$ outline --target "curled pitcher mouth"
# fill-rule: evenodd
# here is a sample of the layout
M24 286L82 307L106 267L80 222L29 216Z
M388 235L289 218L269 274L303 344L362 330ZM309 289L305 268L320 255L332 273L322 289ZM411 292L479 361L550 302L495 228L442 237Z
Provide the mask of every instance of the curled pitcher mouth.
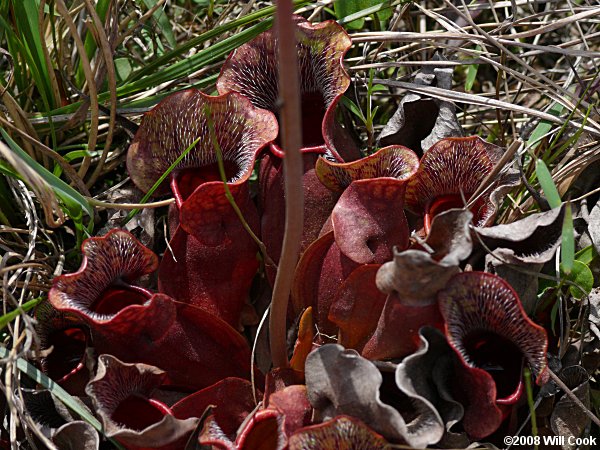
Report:
M335 154L336 159L340 159L335 147L335 108L339 100L350 84L350 78L343 67L342 61L345 54L351 46L351 40L342 27L332 20L313 25L299 15L295 17L299 69L300 97L302 116L302 140L304 149L318 149L324 146ZM255 106L271 111L279 118L279 107L278 103L279 91L277 69L277 40L273 31L267 31L232 52L222 68L217 83L218 92L222 94L233 91L246 95ZM278 135L273 144L273 152L281 157L283 153Z
M501 152L500 148L486 142L477 136L462 138L448 138L440 140L425 152L420 162L419 168L408 184L406 192L406 206L411 212L424 217L424 226L426 233L430 231L432 219L438 214L451 208L464 208L485 177L491 172ZM477 227L489 224L495 213L495 208L490 199L491 191L477 199L469 208L474 214L473 222Z
M445 321L446 336L450 344L457 353L466 367L487 372L493 379L496 384L496 401L500 404L516 403L523 391L522 376L522 362L527 362L537 377L537 381L541 384L545 377L547 338L545 330L531 321L527 316L516 293L505 281L498 276L482 272L465 272L454 276L438 294L440 310Z
M221 153L226 175L226 181L231 184L244 182L250 177L256 157L262 148L277 137L278 129L275 117L268 111L257 108L244 96L234 92L218 96L209 96L195 89L189 89L168 96L144 116L127 154L127 167L133 181L142 191L147 192L161 176L196 139L201 138L180 162L171 175L173 191L180 206L201 184L212 181L221 181L216 146ZM157 189L157 193L165 193L166 184Z
M121 310L131 305L142 305L150 299L151 293L147 290L129 283L156 270L159 261L156 255L140 243L128 232L114 229L102 237L89 238L81 245L84 258L80 270L74 273L57 277L49 294L49 301L59 310L71 312L79 316L84 316L99 322L108 320Z

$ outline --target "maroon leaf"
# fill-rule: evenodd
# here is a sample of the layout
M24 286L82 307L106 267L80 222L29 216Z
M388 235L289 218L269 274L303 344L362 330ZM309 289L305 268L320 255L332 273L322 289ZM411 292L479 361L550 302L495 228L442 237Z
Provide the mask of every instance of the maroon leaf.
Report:
M383 264L376 274L376 284L381 292L388 295L373 334L362 350L363 356L373 359L382 359L402 357L417 350L420 342L417 330L426 325L442 328L442 321L436 301L436 294L459 269L458 264L471 253L472 246L469 227L472 216L471 211L451 210L442 213L434 219L431 230L427 238L421 246L429 251L416 250L394 251L394 260Z
M359 264L382 263L392 258L391 249L395 246L405 249L408 245L408 225L402 210L407 180L417 172L418 159L414 152L402 147L387 147L370 156L354 162L344 164L332 163L322 158L318 161L316 170L320 180L329 187L338 190L345 189L332 212L331 220L336 243L343 254Z
M491 375L487 371L467 365L460 355L446 362L446 367L439 369L445 372L444 378L450 372L452 379L452 385L450 391L455 399L465 407L463 422L463 427L471 439L475 440L487 437L498 429L505 417L502 407L497 401L497 390L495 382ZM438 378L443 376L438 374Z
M205 245L181 227L177 228L164 255L159 268L159 290L164 293L182 302L197 306L230 324L233 328L239 328L242 321L241 315L247 300L250 287L258 266L256 244L248 235L236 218L236 222L229 222L225 227L231 238L217 246ZM256 218L247 214L246 219L252 223L256 222Z
M306 386L302 385L292 385L272 394L269 398L266 407L277 410L283 417L285 434L289 437L293 433L299 429L311 423L312 407L308 399L307 394Z
M159 177L196 138L201 138L194 148L185 156L171 175L171 185L179 211L179 218L174 213L171 222L176 223L195 240L176 232L171 247L175 249L174 258L167 258L161 263L160 280L161 290L177 299L203 308L222 318L235 327L240 326L240 316L251 281L258 267L256 256L258 249L251 236L247 232L226 195L226 190L218 167L217 148L221 151L227 187L249 226L258 234L259 227L257 210L249 197L247 182L252 172L257 155L265 145L276 138L278 129L275 117L267 111L254 107L248 99L236 92L216 97L207 96L196 90L187 90L168 97L146 115L128 152L128 168L135 183L146 192ZM215 279L214 274L232 274L236 274L223 283L223 275ZM212 259L217 251L221 260L217 263ZM193 241L193 248L188 250L184 245ZM214 130L214 140L210 124Z
M314 25L299 16L295 16L302 117L304 216L304 226L300 252L304 251L318 236L337 199L338 195L327 190L319 182L314 173L314 164L318 155L327 155L335 160L354 159L360 155L355 145L335 119L335 111L337 103L350 84L350 78L343 68L342 59L352 43L343 28L331 20ZM268 31L238 48L229 56L217 81L217 88L220 93L236 91L246 95L255 106L269 110L279 116L279 95L277 57L277 40L273 31ZM279 260L285 220L285 198L283 184L282 150L278 140L262 161L259 180L262 236L269 256L276 264ZM275 278L275 268L267 267L268 278L272 284Z
M52 346L52 351L46 356L40 360L42 370L52 379L73 395L84 395L85 386L89 380L89 372L86 366L86 353L89 343L89 332L86 326L79 320L69 315L59 312L48 303L44 303L37 307L35 312L37 323L36 330L43 350L47 350Z
M215 384L186 397L175 404L171 408L175 417L179 419L185 419L193 417L201 418L209 406L213 407L211 411L214 419L223 433L233 440L237 430L244 420L255 408L252 392L252 387L249 381L238 378L225 378Z
M103 237L86 239L82 245L83 260L80 269L75 273L59 276L54 279L53 286L49 293L49 300L56 309L63 312L72 312L80 317L83 315L90 320L100 323L110 320L113 314L128 305L143 305L152 296L149 291L129 284L137 279L156 270L158 263L156 255L137 241L130 233L120 230L112 230Z
M343 192L353 181L377 178L389 178L397 180L405 180L413 176L419 165L418 158L414 152L405 147L399 146L390 146L381 149L371 155L355 161L346 163L335 163L320 157L316 165L316 172L321 182L332 191Z
M273 409L267 409L258 411L248 418L234 443L227 438L216 423L213 416L209 416L205 422L199 437L199 441L200 445L211 446L210 448L215 448L227 450L259 450L263 449L282 450L287 447L287 440L283 428L283 416L277 411Z
M343 282L337 292L329 312L328 319L339 328L338 343L348 349L354 349L361 352L364 346L375 330L385 304L386 296L378 290L375 281L377 271L381 266L377 264L368 264L356 268Z
M208 415L203 422L201 430L198 437L198 444L202 450L207 449L214 450L216 449L221 450L238 450L233 441L227 436L223 432L220 428L213 415L210 414L211 409L207 410Z
M247 416L236 435L227 432L216 414L211 414L204 423L203 429L199 437L200 444L225 449L250 450L268 449L281 450L287 447L287 437L298 429L309 424L312 410L307 398L305 385L292 385L274 393L269 397L267 397L268 403L265 408L257 409Z
M396 383L399 389L408 395L417 398L421 397L425 404L430 403L439 414L442 421L446 426L446 433L437 445L454 447L457 442L461 448L468 445L465 441L466 437L452 430L453 425L461 421L462 427L471 439L480 439L488 436L498 429L503 419L503 414L496 402L496 387L492 376L486 371L468 366L452 348L439 330L424 326L419 332L421 344L418 350L404 359L396 368Z
M333 209L331 219L336 244L343 254L358 264L382 263L392 259L392 247L404 248L408 247L409 230L407 221L402 210L404 191L403 181L392 179L379 178L375 179L354 181L344 192Z
M185 388L200 389L208 386L226 377L249 378L250 351L246 340L228 324L202 309L176 301L162 294L154 294L147 305L141 306L135 305L125 308L104 324L97 324L92 328L96 348L99 353L111 351L114 355L126 361L137 361L158 366L167 372L168 378L165 383Z
M268 255L277 264L279 260L285 225L285 202L282 158L271 153L267 153L261 161L259 179L259 205L261 217L261 224L262 240L266 247ZM302 184L304 193L304 215L303 232L300 251L304 252L309 245L318 238L324 224L327 220L339 196L339 193L330 191L319 180L315 172L315 163L321 153L307 150L302 152L303 168ZM266 271L272 285L276 274L275 268L267 266Z
M126 283L155 269L157 257L126 232L116 230L101 238L90 238L83 243L84 260L80 269L77 273L57 277L49 294L49 300L59 311L73 313L90 328L94 346L98 353L110 353L127 362L142 362L160 367L168 373L168 383L196 389L206 387L227 376L238 376L244 378L249 375L249 348L244 338L226 323L198 307L178 302L165 295L152 293ZM222 358L221 354L228 354L230 358Z
M389 295L386 300L374 333L363 348L361 354L368 359L386 359L403 357L417 350L419 343L418 331L423 326L442 328L443 322L436 304L421 306L405 305L396 295Z
M322 158L317 163L317 173L324 184L338 191L344 190L331 214L331 222L323 230L330 228L332 232L325 233L308 248L298 264L292 296L297 313L304 307L313 306L315 313L316 323L321 331L327 334L334 334L337 330L328 317L336 296L346 304L339 308L356 311L348 294L357 288L343 282L362 264L380 264L392 258L392 248L397 247L402 249L408 246L409 230L402 208L406 182L415 173L418 163L416 155L408 149L397 147L389 147L361 160L345 164L331 163ZM380 294L371 281L369 298L379 298ZM362 330L359 339L367 338ZM353 325L346 321L346 328Z
M301 257L297 266L292 291L292 303L295 315L299 315L305 308L312 306L314 319L321 332L327 334L335 333L335 326L329 322L328 317L330 309L340 283L356 268L356 263L344 256L334 244L333 231L325 234L311 244Z

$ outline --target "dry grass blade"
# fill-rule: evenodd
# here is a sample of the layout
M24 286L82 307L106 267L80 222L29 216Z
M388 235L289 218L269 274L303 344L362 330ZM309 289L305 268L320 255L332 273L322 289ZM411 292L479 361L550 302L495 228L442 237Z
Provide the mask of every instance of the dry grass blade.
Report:
M0 156L4 158L22 177L35 193L43 209L47 224L51 227L57 227L63 224L66 218L52 189L40 175L32 168L14 153L4 142L0 141Z
M585 19L600 15L600 8L596 7L592 7L589 9L568 17L562 18L552 22L552 23L544 26L538 27L532 30L508 35L500 35L499 38L521 39L535 36L549 32Z
M97 41L103 57L104 65L108 78L108 86L110 94L110 107L109 126L106 137L104 147L99 160L92 174L87 182L88 187L92 186L96 181L102 172L113 138L115 128L116 118L117 96L116 91L117 83L113 58L112 55L114 50L110 44L102 23L91 0L85 0L85 2L88 12L92 18Z
M356 108L337 107L341 124L369 154L376 146L370 144L403 98L413 93L436 100L453 102L465 135L477 135L508 150L470 197L461 199L470 208L499 181L516 153L529 187L512 186L495 224L507 224L542 209L534 199L540 189L534 162L543 161L549 169L548 180L556 187L560 202L572 201L576 227L584 222L575 213L581 200L589 199L591 209L598 196L597 175L588 168L600 161L600 77L600 9L594 0L537 0L349 1L374 6L339 18L336 5L347 0L242 2L203 0L76 0L0 0L0 131L7 137L0 144L0 168L7 177L0 179L0 275L4 315L0 325L4 338L0 388L7 399L4 421L0 425L1 438L12 438L13 449L41 444L52 449L54 444L28 414L21 388L33 355L41 355L29 304L45 301L54 276L77 270L79 241L88 233L101 234L118 222L121 210L154 209L126 226L137 236L147 236L157 254L168 253L168 212L175 200L168 198L146 203L125 172L125 154L142 115L170 93L197 86L210 95L226 55L271 26L275 7L279 6L281 85L278 120L282 126L286 190L286 236L272 302L259 324L251 357L263 370L272 356L275 366L287 367L286 314L290 279L295 271L303 205L299 180L297 120L297 88L290 6L302 7L296 12L316 23L335 19L349 32L353 45L344 58L355 84L344 94ZM472 270L483 270L488 261L530 278L533 298L555 302L557 344L548 351L560 354L571 344L580 344L577 364L586 365L584 354L594 342L585 315L587 302L571 300L568 289L578 283L566 278L557 257L555 267L534 268L514 264L476 232L480 254L488 253L485 263L471 254ZM598 368L588 381L594 398L587 409L553 372L550 377L591 421L591 436L598 431ZM451 69L452 88L427 87L410 81L440 66ZM258 289L265 272L260 272L248 297L252 304L266 307L268 289ZM258 337L269 316L271 352ZM590 272L598 258L589 242L585 250ZM266 267L271 263L259 236L253 236L263 253ZM516 435L535 433L528 419ZM258 380L251 379L255 402L260 404ZM368 125L359 119L366 109L371 115ZM251 177L250 190L255 195L258 183ZM223 181L227 167L219 158ZM441 62L433 58L437 52L447 59ZM325 338L318 330L314 341ZM16 10L34 13L16 16ZM379 367L393 372L391 365Z
M557 384L560 388L586 415L592 422L599 426L600 426L600 419L590 411L563 381L551 370L547 369L550 376L553 382Z
M1 117L0 118L0 123L17 133L27 144L35 146L48 157L55 160L65 172L69 178L83 195L90 196L89 190L88 189L73 167L58 153L48 147L38 140L35 139L19 129Z
M401 42L428 41L433 42L455 40L477 42L485 42L487 37L467 33L453 32L440 32L436 31L428 32L398 32L385 31L381 32L365 32L350 34L354 43L375 42ZM524 48L533 50L535 52L522 54L522 56L529 56L546 53L553 53L570 56L578 56L591 58L598 57L598 52L577 49L565 50L566 48L580 44L583 39L578 39L556 45L544 46L515 41L508 39L497 38L496 41L501 44ZM588 39L598 37L598 34L588 35ZM427 63L427 61L413 61L415 63Z
M99 117L98 96L94 76L91 68L90 61L86 53L83 41L79 35L77 28L63 0L56 0L56 6L62 18L65 22L73 39L81 59L89 94L89 101L91 104L91 119L89 136L88 141L88 148L92 150L96 149L97 134L98 136ZM84 178L91 164L91 158L87 155L83 161L78 173L80 178ZM87 109L86 102L82 106L82 110Z
M374 82L380 84L404 89L408 91L422 94L443 100L476 105L492 107L516 112L548 121L561 126L564 122L562 119L553 115L527 107L477 95L434 87L425 86L407 82L379 79L375 79ZM574 121L570 121L569 126L575 129L581 128L596 136L600 136L600 127L596 128Z
M483 193L489 190L492 185L492 183L503 169L504 169L508 162L512 160L518 149L522 145L522 141L516 139L504 153L501 158L496 164L492 170L482 181L478 187L468 200L467 207L471 207Z

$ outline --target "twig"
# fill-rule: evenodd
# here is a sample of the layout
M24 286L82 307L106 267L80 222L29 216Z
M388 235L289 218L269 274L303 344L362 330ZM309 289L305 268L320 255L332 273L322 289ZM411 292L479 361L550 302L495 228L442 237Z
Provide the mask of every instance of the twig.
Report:
M97 208L110 209L130 210L141 209L146 209L157 208L170 205L176 201L172 198L160 201L148 203L114 203L101 201L91 197L85 197L89 204Z
M522 143L523 142L518 139L512 143L499 160L488 175L483 179L476 191L472 194L467 206L468 207L472 206L478 198L492 186L492 182L510 160L512 160L517 150Z
M600 419L593 414L569 388L565 384L550 368L547 368L548 373L552 379L575 404L590 418L592 422L599 426L600 426Z
M595 194L600 192L600 187L572 200L571 199L571 203L574 203L582 200Z
M276 27L279 45L278 50L279 84L281 107L281 127L283 147L285 154L283 160L285 183L285 230L279 266L274 284L269 325L271 354L275 367L289 367L286 344L286 326L287 306L300 248L303 226L303 205L301 143L301 115L300 108L297 52L295 38L295 27L292 17L293 9L292 0L281 0L277 3L276 16Z

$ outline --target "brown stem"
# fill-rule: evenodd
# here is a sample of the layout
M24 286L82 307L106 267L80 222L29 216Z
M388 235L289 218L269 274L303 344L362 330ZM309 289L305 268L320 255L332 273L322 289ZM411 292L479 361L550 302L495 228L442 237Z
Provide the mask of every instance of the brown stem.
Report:
M293 10L292 0L279 0L277 4L276 17L276 28L278 43L279 91L281 106L280 119L283 148L286 154L283 159L286 203L285 216L285 230L279 266L274 285L269 325L271 353L274 367L288 367L286 340L286 326L287 306L300 248L303 226L303 192L302 188L301 131L300 89L298 75L297 49L295 39L295 25L292 18Z

